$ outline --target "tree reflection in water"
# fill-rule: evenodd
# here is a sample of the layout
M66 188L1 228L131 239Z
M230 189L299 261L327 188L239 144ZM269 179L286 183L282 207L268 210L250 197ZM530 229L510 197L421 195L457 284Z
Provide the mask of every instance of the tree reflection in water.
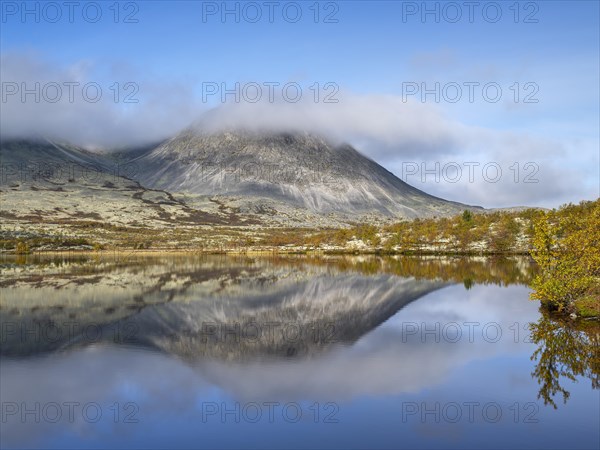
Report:
M565 405L571 394L561 383L561 377L576 382L576 377L581 376L591 379L592 389L600 389L600 321L583 321L574 323L552 315L541 308L542 315L538 321L530 325L531 341L538 346L532 355L530 360L538 362L531 376L536 379L540 386L538 397L544 400L545 405L551 405L557 410L557 405L554 398L561 393Z

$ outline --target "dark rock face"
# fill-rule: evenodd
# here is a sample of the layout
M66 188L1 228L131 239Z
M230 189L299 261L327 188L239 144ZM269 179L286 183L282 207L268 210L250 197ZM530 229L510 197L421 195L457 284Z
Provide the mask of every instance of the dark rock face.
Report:
M321 214L334 213L356 214L375 213L391 216L411 218L450 215L472 207L431 196L407 184L375 162L366 157L349 145L334 146L322 138L305 133L261 133L242 131L226 131L209 134L193 129L189 129L135 160L139 168L137 178L143 185L172 192L185 192L199 195L262 198L282 202Z

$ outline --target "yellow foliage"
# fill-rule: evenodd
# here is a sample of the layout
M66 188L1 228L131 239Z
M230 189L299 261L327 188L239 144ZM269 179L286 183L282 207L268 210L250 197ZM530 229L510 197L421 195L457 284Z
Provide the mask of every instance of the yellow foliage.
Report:
M530 296L551 308L561 310L572 310L574 301L591 292L597 292L597 287L600 283L600 199L593 202L582 202L578 205L567 205L557 210L550 211L540 215L534 221L532 256L540 267L540 272L532 284L534 291ZM600 302L600 298L596 297L596 301Z

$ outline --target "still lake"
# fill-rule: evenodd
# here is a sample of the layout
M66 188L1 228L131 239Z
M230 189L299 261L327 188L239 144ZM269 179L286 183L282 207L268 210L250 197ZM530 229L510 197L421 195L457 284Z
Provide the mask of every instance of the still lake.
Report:
M573 325L539 311L539 304L528 299L535 266L526 258L474 258L342 256L233 257L173 254L149 255L127 254L2 256L0 286L0 387L2 410L0 447L5 448L260 448L600 448L600 327L593 320Z

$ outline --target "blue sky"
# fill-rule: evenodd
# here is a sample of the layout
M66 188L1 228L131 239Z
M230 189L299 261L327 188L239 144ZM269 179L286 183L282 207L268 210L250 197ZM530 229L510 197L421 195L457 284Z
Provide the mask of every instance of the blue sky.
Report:
M232 89L234 83L295 82L303 87L302 103L284 105L285 115L278 106L245 113L244 121L288 118L301 128L314 128L314 117L319 117L318 131L350 142L401 177L405 161L429 164L453 162L498 162L507 178L512 164L537 163L539 184L525 185L521 182L437 182L413 176L408 182L438 196L490 206L525 204L547 206L599 197L599 41L599 1L476 2L471 20L465 2L338 1L318 3L319 19L315 24L315 2L275 2L272 24L266 2L225 2L228 9L240 8L239 22L232 13L222 19L223 2L169 1L113 2L78 2L71 22L64 2L25 2L29 10L39 9L39 22L33 13L22 17L23 2L2 1L1 29L2 83L92 81L101 84L105 97L92 105L77 98L71 103L62 100L56 103L24 101L16 94L2 100L2 134L8 136L53 130L83 145L108 146L141 142L171 135L222 102L217 94L202 102L202 83L224 83ZM472 104L464 94L456 103L413 94L402 101L403 88L409 83L441 88L478 82ZM315 104L309 87L316 82L336 84L338 105ZM114 83L136 83L135 104L106 101ZM494 104L483 97L480 86L495 82L502 90L502 98ZM298 9L303 16L294 24L283 15L284 6L290 20ZM440 15L421 16L423 7L440 10ZM253 17L258 6L263 17L254 24L244 19ZM102 15L96 23L90 23L98 9ZM330 13L337 23L322 23ZM123 23L128 14L138 23ZM523 102L528 93L537 103ZM58 10L63 18L51 24ZM458 10L463 17L450 23ZM498 9L502 17L492 23ZM216 7L216 14L202 16Z

